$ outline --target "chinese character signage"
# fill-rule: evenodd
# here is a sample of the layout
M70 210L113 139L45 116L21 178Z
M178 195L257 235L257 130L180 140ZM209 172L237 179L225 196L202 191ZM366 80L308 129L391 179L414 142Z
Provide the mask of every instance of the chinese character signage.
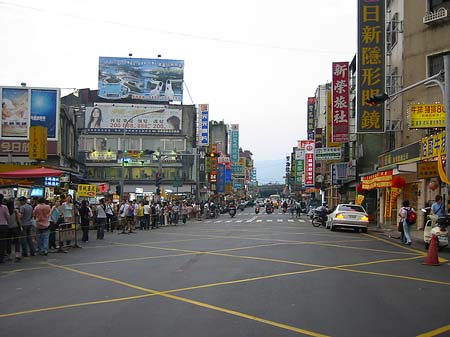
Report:
M409 106L410 122L410 128L446 128L446 116L443 104L413 104Z
M357 133L379 133L384 132L384 126L385 120L383 104L373 106L366 102L367 99L375 95L384 93L385 75L385 19L384 14L385 4L385 0L358 0L358 63L357 72L358 82L357 123Z
M315 169L315 147L314 140L310 140L312 141L308 141L304 142L305 156L305 186L314 186L315 184L315 175L314 177Z
M217 168L217 193L225 193L225 164L219 164Z
M237 163L239 160L239 124L232 124L231 127L231 159L232 163Z
M200 104L199 108L199 112L198 117L199 115L198 136L198 140L197 145L200 146L208 146L209 144L209 105L207 104Z
M29 155L29 159L42 160L47 160L47 128L40 126L31 126L30 128Z
M182 102L183 94L183 83L184 61L180 60L155 59L133 58L106 57L99 57L99 63L98 96L105 99L115 100L128 98L159 102L166 102L177 101Z
M326 137L326 147L340 147L342 143L333 142L332 139L332 132L333 128L332 126L333 118L332 99L332 95L331 91L327 91L327 109L326 113L327 118Z
M333 62L332 65L332 142L349 142L349 67L348 62Z
M77 193L79 197L92 197L96 196L97 190L97 185L83 184L78 184Z
M446 154L445 148L446 136L446 131L439 133L421 139L420 145L421 143L420 154L420 159L429 159L438 156L439 153Z
M308 97L307 110L307 139L314 139L315 116L315 97Z
M85 120L86 132L91 134L118 133L124 134L124 127L127 134L177 134L181 132L182 124L182 107L177 107L173 106L167 107L160 105L117 104L101 103L97 103L92 107L86 107L86 116ZM141 116L134 118L137 114L142 114Z

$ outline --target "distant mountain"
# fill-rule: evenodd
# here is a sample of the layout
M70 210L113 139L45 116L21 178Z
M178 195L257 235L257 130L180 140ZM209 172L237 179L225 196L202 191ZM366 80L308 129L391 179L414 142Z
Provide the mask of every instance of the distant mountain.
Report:
M269 160L255 161L254 166L256 169L258 183L261 185L268 184L268 183L281 184L285 182L283 176L285 176L286 165L286 161L282 159L277 160Z

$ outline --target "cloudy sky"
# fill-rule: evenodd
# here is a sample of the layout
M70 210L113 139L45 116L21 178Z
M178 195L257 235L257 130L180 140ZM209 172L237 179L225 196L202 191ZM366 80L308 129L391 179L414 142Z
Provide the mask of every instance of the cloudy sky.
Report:
M185 83L184 104L209 103L211 119L240 125L240 146L253 152L255 160L284 159L298 140L306 138L306 105L308 96L313 96L317 85L331 81L331 63L335 61L351 61L356 49L356 1L338 0L305 1L297 0L230 0L221 2L202 0L143 1L91 0L64 1L42 0L0 0L0 85L19 85L24 81L30 86L97 89L98 56L128 57L131 52L136 58L156 58L158 54L167 59L185 60Z

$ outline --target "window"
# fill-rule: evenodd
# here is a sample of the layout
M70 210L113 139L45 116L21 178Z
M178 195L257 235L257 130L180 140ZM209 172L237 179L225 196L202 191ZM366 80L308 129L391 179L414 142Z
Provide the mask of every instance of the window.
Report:
M439 53L441 54L437 54L428 56L427 61L428 72L428 76L430 76L434 75L438 73L442 70L444 70L444 63L443 56L447 53Z
M429 0L428 3L428 11L430 12L434 12L436 11L440 8L447 8L445 9L450 10L450 0Z
M398 40L398 34L400 30L400 26L399 17L398 13L395 13L392 18L392 19L389 23L388 21L387 30L387 41L388 49L391 50L396 44Z

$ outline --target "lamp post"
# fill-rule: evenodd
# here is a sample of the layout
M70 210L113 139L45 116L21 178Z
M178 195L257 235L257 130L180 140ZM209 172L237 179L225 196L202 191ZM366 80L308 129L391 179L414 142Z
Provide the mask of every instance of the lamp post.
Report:
M125 145L122 151L121 166L121 170L120 191L120 201L123 200L124 194L124 184L125 174L124 165L125 149ZM123 130L123 137L125 140L128 124L135 118L144 115L152 113L155 113L164 112L164 109L157 109L159 110L151 111L146 111L142 113L140 113L129 118L125 123Z

